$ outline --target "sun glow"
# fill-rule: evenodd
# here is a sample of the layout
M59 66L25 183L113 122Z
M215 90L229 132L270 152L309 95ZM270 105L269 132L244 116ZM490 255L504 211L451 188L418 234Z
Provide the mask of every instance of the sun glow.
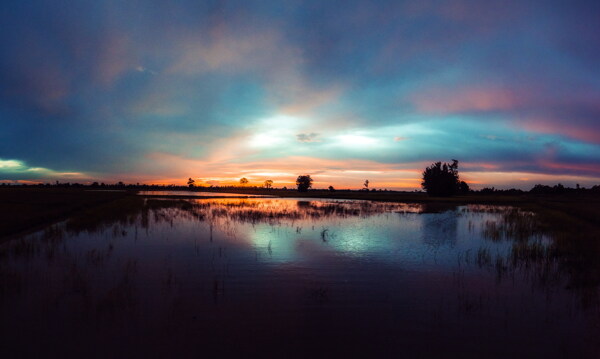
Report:
M350 135L345 135L337 136L336 139L339 144L346 147L363 146L367 145L368 146L376 145L378 143L377 139L369 137L362 135L356 135L352 134Z
M306 120L302 118L285 115L275 115L275 116L260 120L249 129L254 134L249 137L248 145L252 148L264 148L275 147L296 142L296 137L299 132L302 132L301 128L307 124Z

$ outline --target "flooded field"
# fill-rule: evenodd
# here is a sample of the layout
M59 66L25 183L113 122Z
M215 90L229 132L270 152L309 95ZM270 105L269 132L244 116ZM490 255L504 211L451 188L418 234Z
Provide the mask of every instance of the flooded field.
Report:
M244 194L219 192L184 191L139 191L138 194L144 196L174 196L197 197L247 197L250 195ZM264 195L251 195L251 197L271 197Z
M350 355L397 357L598 357L600 322L597 258L589 251L564 250L556 237L538 230L535 214L509 207L485 206L432 207L425 205L343 200L253 199L193 199L185 200L133 198L117 206L86 213L17 240L0 243L0 343L1 352L45 357L63 355L87 357L162 356L183 357L233 353L265 356Z

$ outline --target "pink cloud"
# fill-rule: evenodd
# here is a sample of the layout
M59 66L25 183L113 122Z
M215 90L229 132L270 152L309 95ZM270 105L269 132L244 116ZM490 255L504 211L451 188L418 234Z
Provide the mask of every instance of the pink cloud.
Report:
M600 113L600 97L597 91L586 88L567 94L557 90L534 85L520 86L517 90L499 86L492 86L474 85L454 89L446 87L425 89L411 96L409 100L419 113L439 115L480 112L503 112L505 116L514 126L529 131L547 134L554 134L594 143L600 143L600 132L597 127L597 117Z
M100 42L97 51L97 56L94 63L93 74L96 81L105 86L113 84L121 75L127 71L135 68L136 62L131 52L131 45L129 38L120 34L109 34Z
M581 164L573 163L567 163L555 162L547 160L543 160L538 163L545 168L564 171L566 173L570 172L587 173L594 174L600 177L600 168L597 164L591 163L585 163Z
M259 69L265 71L275 71L282 66L293 66L300 61L299 53L286 44L281 34L275 30L267 28L255 29L249 29L244 33L235 33L222 26L207 33L197 33L185 36L176 32L173 38L173 52L179 55L167 71L171 73L194 75L216 70L230 73L234 73L251 69Z
M572 120L569 124L568 118L563 120L549 117L550 118L529 118L521 119L515 124L529 131L548 134L552 134L565 135L572 138L598 144L600 141L600 131L594 128L592 128L587 124L578 124Z
M417 110L420 112L431 114L442 114L481 111L511 110L523 105L527 97L520 93L499 87L485 87L484 86L460 89L435 88L420 92L411 99Z

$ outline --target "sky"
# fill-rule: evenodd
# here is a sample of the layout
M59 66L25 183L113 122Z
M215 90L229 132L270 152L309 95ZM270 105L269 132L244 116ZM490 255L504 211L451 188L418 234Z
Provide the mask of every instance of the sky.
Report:
M600 183L600 1L433 1L198 1L8 0L0 4L0 182L107 182L185 184L190 176L200 185L231 185L246 176L254 186L272 178L275 187L291 186L299 174L311 174L315 187L360 188L367 178L371 188L419 190L422 170L432 162L458 160L460 176L474 188L490 187L530 189L535 183L592 186Z

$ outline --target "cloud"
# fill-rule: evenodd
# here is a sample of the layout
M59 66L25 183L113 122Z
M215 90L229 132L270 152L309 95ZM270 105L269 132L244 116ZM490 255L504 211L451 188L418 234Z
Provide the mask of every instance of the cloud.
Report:
M487 112L505 110L510 110L522 105L526 100L526 94L519 94L507 89L495 87L477 87L461 89L435 88L420 92L413 96L413 103L419 112L433 114L447 114L477 112Z
M146 68L147 67L141 66L137 66L136 65L135 70L142 73L149 73L153 75L159 74L157 72Z
M98 42L94 62L93 74L94 80L103 86L110 86L121 77L125 72L134 67L135 57L132 53L133 49L131 41L127 35L110 30L107 35L102 36Z
M598 4L586 2L568 4L537 2L522 3L426 0L418 3L346 1L343 8L334 3L247 2L237 1L212 3L151 1L145 5L102 1L65 8L60 2L41 0L31 7L13 1L0 15L0 81L0 154L21 161L22 167L11 169L11 178L41 177L42 168L48 176L67 172L94 174L106 179L165 180L210 172L213 181L227 181L231 173L289 173L292 158L309 170L350 185L341 174L346 166L375 167L394 176L399 165L410 164L415 171L432 161L458 159L473 171L473 181L494 181L483 172L519 173L597 177L600 154L600 73L596 65L600 54L600 24L593 15ZM305 158L326 169L315 168Z
M437 87L419 91L411 96L411 103L419 113L430 115L463 115L475 118L498 121L507 121L516 126L532 132L563 135L571 138L600 144L600 126L597 119L600 115L600 89L588 88L583 89L577 88L567 92L544 84L532 85L521 83L502 87L497 86L465 85L461 88Z
M313 142L320 142L320 139L318 139L319 134L317 133L307 133L309 134L303 133L301 133L296 135L297 139L297 141L306 143Z
M68 179L79 180L89 178L87 175L77 172L61 172L41 167L31 167L22 161L16 160L6 160L0 159L0 181L13 180L39 180L44 181L55 179Z

